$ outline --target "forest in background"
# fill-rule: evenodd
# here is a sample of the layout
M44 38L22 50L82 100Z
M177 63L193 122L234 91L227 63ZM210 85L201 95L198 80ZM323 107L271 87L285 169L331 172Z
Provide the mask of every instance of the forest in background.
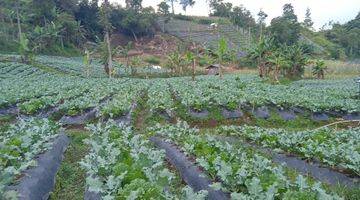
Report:
M102 4L97 0L10 0L1 0L0 5L0 22L1 26L0 33L0 52L19 52L20 34L24 34L33 51L39 54L66 55L76 55L86 42L100 42L104 37L104 24ZM352 20L344 24L329 22L331 28L315 31L312 27L311 12L308 8L306 17L303 22L298 21L291 4L284 5L284 14L272 20L270 26L266 26L264 22L267 17L266 13L260 10L258 20L254 18L252 13L243 6L234 6L221 0L210 0L209 4L211 9L209 16L228 18L233 24L251 30L256 41L263 35L272 37L276 43L289 45L300 42L307 44L312 50L314 54L319 54L323 57L337 59L350 59L360 57L360 13ZM192 19L191 17L173 14L172 5L176 3L182 4L184 8L194 5L195 1L191 0L166 0L159 4L157 8L147 7L142 7L142 0L126 0L126 8L112 3L107 12L111 26L111 32L125 34L132 37L151 36L156 32L156 21L158 16L176 17L180 19ZM207 23L205 18L202 22Z

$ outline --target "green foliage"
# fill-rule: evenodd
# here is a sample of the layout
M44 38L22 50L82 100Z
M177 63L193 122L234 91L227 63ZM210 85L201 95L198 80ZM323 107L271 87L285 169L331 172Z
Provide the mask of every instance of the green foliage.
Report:
M290 64L289 63L290 68L285 69L285 73L286 73L288 77L294 77L292 78L301 77L304 73L304 69L307 64L308 64L309 60L308 56L305 52L303 48L299 45L292 45L294 46L289 46L285 47L285 54L286 58Z
M156 18L154 9L147 7L149 8L144 8L139 12L134 11L136 10L130 9L122 9L124 8L113 9L111 16L111 22L115 29L120 30L126 34L133 36L136 40L138 35L150 35L154 33L154 27Z
M174 20L175 19L187 21L193 21L193 18L189 16L180 14L176 14L178 15L173 15Z
M166 0L162 1L162 2L158 4L158 13L162 14L163 15L169 15L170 13L170 7L167 3Z
M323 198L342 199L337 195L327 191L321 186L321 183L311 184L309 180L301 175L297 176L296 180L292 180L287 176L283 167L275 165L265 156L253 149L246 147L241 143L235 141L240 141L209 135L205 130L201 135L199 130L195 128L191 128L186 122L179 122L175 125L158 125L147 130L152 134L159 135L167 138L176 144L183 147L182 149L187 154L196 155L196 162L214 178L220 181L212 184L212 188L223 188L231 193L232 199L272 199L276 197L282 199L287 196L292 197L291 193L303 193L301 196L305 198L317 196L320 192ZM218 132L221 133L227 132L233 135L240 132L231 131L233 127L225 127Z
M312 28L314 24L314 23L311 18L311 12L310 8L307 8L305 16L304 23L305 27L309 29L313 29Z
M24 33L20 37L19 49L19 53L21 56L22 62L27 63L32 63L34 59L34 53L33 51L34 49L30 47L29 40Z
M316 60L313 67L312 71L313 75L317 77L319 79L324 79L325 77L325 72L327 68L326 64L325 66L325 61L321 60Z
M183 74L184 70L184 68L186 64L185 59L184 61L183 57L179 51L173 51L175 52L171 52L167 57L167 59L166 66L174 72L178 73Z
M346 55L350 57L359 57L360 55L360 40L358 36L359 36L360 32L360 12L355 18L347 23L342 25L337 23L333 24L331 29L322 31L329 40L344 48L345 50ZM340 57L341 53L335 50L341 50L339 49L332 49L331 53L333 57Z
M277 44L295 45L299 40L301 27L297 20L297 16L295 15L293 6L290 4L285 4L283 8L283 12L282 16L272 19L270 28L269 29Z
M232 6L233 6L232 3L224 3L223 0L212 0L210 1L210 5L211 11L210 16L226 17L230 17L231 16Z
M158 65L162 62L161 61L158 57L154 56L152 56L145 58L144 61L149 64L154 65Z
M1 143L0 154L0 199L7 199L2 195L16 195L16 193L4 193L5 187L8 186L25 170L36 165L36 156L44 151L48 150L54 140L58 135L60 128L59 124L54 123L46 119L29 118L28 120L21 119L15 124L12 125L6 130L5 134L0 134Z

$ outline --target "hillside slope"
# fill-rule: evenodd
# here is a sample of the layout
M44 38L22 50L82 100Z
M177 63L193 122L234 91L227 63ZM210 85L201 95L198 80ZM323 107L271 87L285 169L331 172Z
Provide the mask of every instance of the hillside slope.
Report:
M168 34L173 35L179 38L184 41L193 41L205 47L212 49L216 49L218 45L218 41L222 38L225 38L228 42L229 48L233 49L237 52L239 56L243 55L246 50L252 43L251 35L246 31L240 28L228 23L218 23L218 27L215 29L211 28L211 26L207 24L201 24L194 21L175 19L166 20L165 18L159 18L158 25L162 31Z

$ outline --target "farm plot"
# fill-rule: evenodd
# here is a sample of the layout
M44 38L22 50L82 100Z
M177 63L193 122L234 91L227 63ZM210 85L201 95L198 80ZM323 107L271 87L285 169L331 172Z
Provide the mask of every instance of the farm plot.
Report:
M60 72L81 76L85 76L85 70L83 62L83 58L79 57L67 58L63 57L49 56L37 56L36 61L42 64L53 68ZM93 60L93 61L90 65L89 70L90 76L96 78L107 77L107 76L98 60Z
M135 134L130 127L118 126L114 123L110 121L104 125L103 124L91 125L87 127L92 133L89 139L85 141L90 145L90 153L81 161L81 165L86 169L87 173L86 184L88 189L87 194L92 196L92 199L126 199L130 198L137 199L172 199L177 198L186 199L198 197L202 199L207 195L203 190L195 194L189 187L181 185L177 176L166 167L164 151L154 148L144 136Z
M59 136L60 130L59 124L50 121L46 119L41 119L31 118L27 120L19 120L16 124L12 125L5 131L0 134L0 195L1 199L5 198L6 199L18 194L19 190L15 192L11 190L18 188L15 184L21 184L22 174L26 169L37 167L37 156L42 153L50 149L55 139Z
M233 136L237 136L265 147L268 147L272 149L278 149L298 155L307 159L318 160L328 166L340 169L356 176L360 176L360 143L359 145L360 137L360 127L345 130L335 131L336 130L326 128L312 131L307 131L291 132L279 129L266 129L258 127L246 126L225 126L220 128L216 131L220 134L225 134Z
M341 118L347 115L358 116L360 111L360 100L355 97L357 89L350 79L336 80L310 80L296 81L287 85L271 85L252 75L225 75L223 79L213 76L197 76L195 83L188 77L155 79L115 78L85 78L81 75L68 76L76 72L52 74L41 69L22 64L0 63L1 76L6 77L0 80L0 114L9 109L16 109L15 125L0 127L0 147L1 195L11 187L22 188L13 184L24 179L22 174L40 166L33 166L34 162L41 164L39 155L49 151L51 146L56 144L55 139L59 137L60 126L80 128L84 126L91 132L86 142L89 152L87 156L74 162L80 162L87 174L86 183L85 199L125 199L129 198L148 199L155 197L162 199L197 199L212 198L217 195L233 199L341 199L345 194L333 189L332 185L312 174L297 172L292 166L284 167L261 149L268 149L272 152L285 152L304 162L320 163L322 167L349 178L357 179L359 175L359 127L341 130L326 129L306 130L295 132L279 129L270 129L248 126L224 126L210 130L200 130L190 127L184 123L172 124L177 121L192 119L186 116L191 114L209 119L217 119L218 115L240 118L248 114L255 115L263 108L269 109L269 114L291 111L307 119L318 113ZM170 155L178 155L182 159L174 159L180 163L171 162ZM41 184L47 186L47 192L52 189L52 184ZM97 125L88 125L89 121L97 121ZM60 121L60 123L52 122L47 118ZM45 119L34 119L34 115ZM41 168L48 173L54 171ZM163 125L152 126L159 122ZM181 166L187 166L185 172ZM202 183L201 187L193 183ZM61 60L58 64L64 67ZM48 112L56 114L50 116Z
M264 199L269 198L290 199L300 197L306 199L342 199L338 195L325 189L320 182L315 182L301 175L291 176L287 170L281 166L273 164L270 159L254 150L233 145L229 143L220 141L214 137L209 135L201 135L197 129L191 128L185 123L179 123L176 125L158 126L149 128L149 134L164 137L166 141L171 142L176 145L197 163L214 180L218 180L212 187L220 188L231 193L231 199Z
M38 62L42 65L52 68L62 73L83 77L87 77L87 73L91 78L105 78L109 76L104 72L103 66L98 59L93 59L87 69L84 67L83 58L79 57L75 57L69 58L53 56L38 56L36 60ZM160 69L154 69L150 66L137 67L132 69L123 65L115 62L114 70L118 76L128 76L132 75L132 71L133 69L135 73L140 74L148 75L153 74L165 74L170 73L170 70L162 68Z
M100 116L104 117L105 118L110 118L114 119L125 116L126 115L130 112L132 105L135 104L139 97L141 97L141 93L145 91L148 86L149 85L145 82L134 80L130 80L126 82L121 84L121 87L111 99L111 100L102 106L100 108Z
M188 82L183 79L175 79L170 82L173 91L177 99L179 99L182 105L189 109L199 112L210 110L217 108L225 108L227 111L242 110L248 111L257 115L258 111L269 115L269 109L275 110L278 114L289 113L295 116L295 113L311 115L314 120L327 120L331 117L359 118L360 106L360 100L354 97L356 94L356 86L351 79L322 81L297 81L289 85L273 85L262 82L254 76L226 76L223 80L208 78L199 79L197 83Z

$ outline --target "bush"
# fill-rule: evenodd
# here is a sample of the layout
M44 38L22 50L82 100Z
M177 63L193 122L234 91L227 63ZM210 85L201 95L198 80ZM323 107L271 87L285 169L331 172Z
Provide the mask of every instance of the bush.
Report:
M192 17L180 14L178 15L174 15L173 18L175 19L189 21L193 21L193 18Z
M202 18L198 20L197 23L202 24L208 25L213 23L215 22L211 19Z
M161 62L159 58L154 56L149 57L145 58L145 60L144 61L149 64L155 65L159 65Z

